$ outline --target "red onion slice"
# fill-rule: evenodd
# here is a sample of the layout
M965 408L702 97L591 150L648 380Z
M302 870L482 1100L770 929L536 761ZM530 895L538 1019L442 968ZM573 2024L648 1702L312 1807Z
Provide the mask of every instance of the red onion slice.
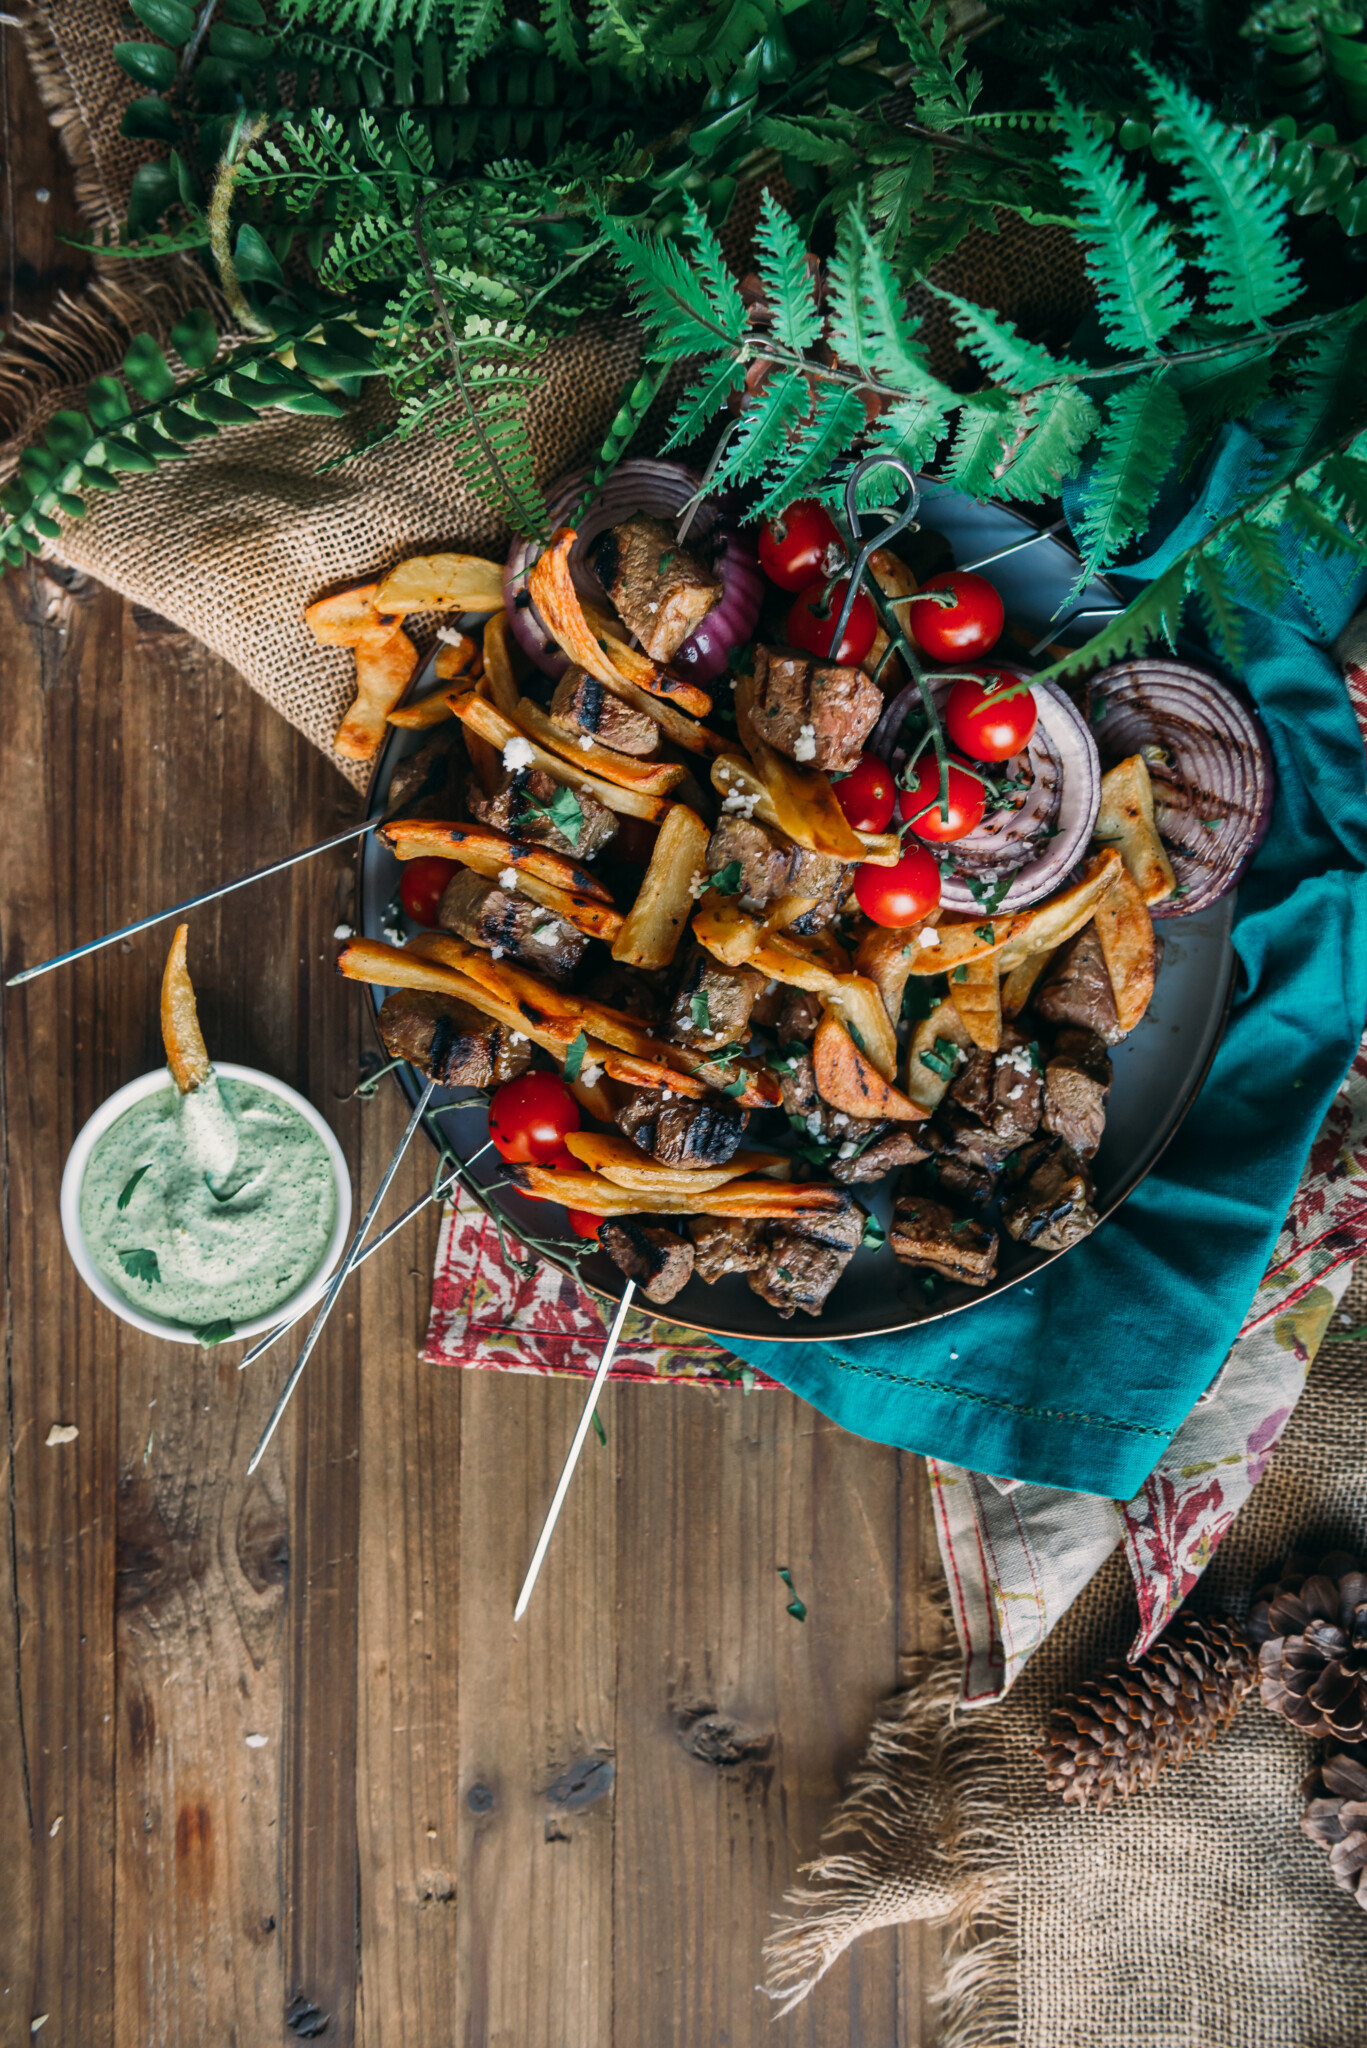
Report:
M1155 919L1189 915L1208 907L1234 888L1265 837L1270 822L1275 784L1269 745L1254 714L1227 685L1199 669L1176 662L1140 660L1114 666L1092 677L1088 689L1089 718L1108 765L1141 752L1148 763L1155 798L1155 821L1176 872L1181 895L1151 907Z
M704 499L689 528L688 545L703 544L717 532L719 572L727 593L671 663L671 669L703 682L725 673L730 646L743 643L753 632L763 591L752 543L731 529L719 529L716 504ZM700 476L683 464L636 458L620 463L580 522L568 562L580 597L607 608L607 597L588 560L586 550L599 533L639 513L672 520L699 489ZM527 590L527 574L541 551L536 541L515 541L504 568L503 587L513 632L526 653L545 674L557 679L570 665L553 640ZM579 506L587 475L578 470L560 480L547 495L548 513L552 528L563 524ZM722 614L732 637L723 644Z
M1014 872L1014 880L992 906L1003 911L1021 910L1044 899L1060 885L1082 857L1092 833L1100 800L1100 761L1088 726L1065 693L1050 683L1033 685L1038 714L1035 731L1022 755L988 768L1000 779L1029 770L1031 780L1017 809L989 814L974 831L942 848L946 859L941 896L943 907L960 912L980 911L1002 877ZM870 748L897 769L906 758L898 737L906 714L920 707L919 690L912 682L890 702L869 742ZM930 676L932 696L941 711L953 681Z

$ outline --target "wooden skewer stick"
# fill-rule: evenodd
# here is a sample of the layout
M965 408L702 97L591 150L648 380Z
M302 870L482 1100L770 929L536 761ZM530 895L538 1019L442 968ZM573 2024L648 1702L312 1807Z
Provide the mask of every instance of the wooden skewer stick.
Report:
M562 1508L605 1381L608 1375L635 1289L635 1281L628 1278L589 1390L583 1410L533 1555L516 1602L513 1619L516 1623L525 1612Z
M369 1207L325 1296L303 1348L279 1397L247 1468L248 1477L257 1469L287 1408L309 1358L345 1282L358 1259L362 1245L412 1138L424 1115L437 1083L429 1078Z

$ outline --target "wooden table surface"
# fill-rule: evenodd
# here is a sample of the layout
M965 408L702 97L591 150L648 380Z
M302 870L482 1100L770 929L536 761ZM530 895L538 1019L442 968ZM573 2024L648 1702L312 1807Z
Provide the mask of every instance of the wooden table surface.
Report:
M911 2048L929 2041L938 1941L917 1928L868 1935L794 2018L776 2025L759 1986L763 1936L859 1755L872 1715L934 1633L923 1594L935 1564L921 1463L848 1436L792 1396L643 1385L610 1388L529 1615L514 1628L512 1602L582 1399L582 1385L420 1364L437 1224L422 1218L350 1286L257 1478L244 1467L289 1362L285 1349L239 1376L240 1343L206 1351L143 1338L97 1305L66 1259L58 1221L59 1176L74 1135L109 1092L161 1063L156 1000L166 929L3 996L3 1243L9 1630L0 1725L0 2041L56 2048L250 2048L308 2038L375 2048ZM2 956L6 973L328 833L355 814L348 786L226 667L183 633L77 576L33 564L0 582L0 816L4 821ZM307 1094L336 1129L363 1197L374 1187L403 1122L396 1090L356 1098L367 1042L360 995L332 972L332 927L351 910L352 868L339 853L194 916L189 950L211 1052L268 1069ZM7 304L35 314L81 267L57 237L77 230L67 185L10 31L2 29ZM387 1214L417 1197L432 1163L419 1154L403 1165ZM808 1619L791 1619L778 1567L788 1566Z

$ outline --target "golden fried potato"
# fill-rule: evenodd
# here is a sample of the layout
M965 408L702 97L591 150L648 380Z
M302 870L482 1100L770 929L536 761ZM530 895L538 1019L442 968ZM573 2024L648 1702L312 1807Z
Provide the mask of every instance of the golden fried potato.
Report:
M519 842L496 828L480 824L454 823L414 818L394 819L380 827L376 837L401 861L424 857L455 859L490 879L512 866L521 878L530 875L556 887L612 905L611 893L591 870L536 842Z
M609 687L617 683L633 684L655 695L668 697L682 709L704 719L712 709L712 698L692 682L673 676L649 658L588 620L567 563L577 533L572 528L558 529L529 572L528 585L532 599L556 642L572 663Z
M674 1188L658 1191L628 1190L586 1170L582 1174L532 1165L515 1168L512 1176L537 1196L602 1216L639 1213L720 1215L757 1220L836 1212L845 1206L844 1192L834 1185L818 1183L786 1184L765 1179L731 1181L719 1189L689 1195Z
M845 818L826 773L801 767L767 744L758 731L753 712L753 682L747 677L736 680L734 695L739 733L769 797L777 826L798 845L814 852L857 864L865 858L864 844Z
M982 1049L995 1052L1000 1047L1002 1027L1002 1000L997 956L990 955L964 964L952 970L949 979L949 995L975 1045Z
M1120 1029L1129 1033L1142 1018L1152 997L1157 971L1157 955L1152 921L1139 886L1132 875L1123 868L1095 910L1095 922L1115 1000Z
M585 791L619 814L633 815L651 822L662 819L669 807L665 799L603 780L537 743L498 708L472 692L456 692L451 695L452 708L470 732L501 751L512 737L525 739L532 752L532 763L564 786Z
M854 963L857 972L873 981L880 993L890 1021L895 1027L900 1020L906 984L912 973L912 962L921 949L921 932L938 924L940 913L936 910L920 927L892 928L871 925L860 940Z
M376 581L340 591L316 600L304 609L304 620L321 646L355 646L361 634L385 623L374 601L380 586Z
M1092 856L1079 881L1038 905L1019 914L1014 920L1006 944L1001 948L1000 969L1006 974L1036 951L1058 947L1082 928L1123 868L1118 852L1109 847Z
M821 1007L839 1018L862 1053L878 1070L886 1082L895 1078L897 1058L896 1033L876 984L863 976L842 974L838 988L823 995Z
M426 731L452 720L454 716L446 694L438 692L415 703L389 712L386 717L386 724L405 730Z
M355 651L357 684L356 696L335 737L333 750L344 758L365 762L374 758L385 736L387 716L398 704L417 667L419 653L400 625L377 627L359 636Z
M647 760L624 754L593 741L582 745L583 737L565 733L532 700L520 698L511 714L516 724L542 747L620 787L665 796L681 783L687 770L680 764Z
M487 686L482 693L507 717L516 720L518 700L521 694L518 671L521 654L512 635L507 613L499 610L486 622L483 639L484 674Z
M1100 804L1094 829L1095 839L1114 844L1147 905L1168 899L1176 887L1176 875L1155 826L1152 784L1148 767L1141 754L1135 754L1120 762L1102 778Z
M646 1157L634 1144L620 1136L578 1131L567 1136L566 1145L573 1156L617 1186L633 1190L701 1194L750 1174L765 1173L789 1165L784 1154L739 1150L728 1164L716 1167L689 1168L662 1165Z
M199 1024L196 999L187 964L188 925L182 924L176 928L165 964L161 993L161 1027L169 1068L181 1094L191 1093L208 1081L213 1071Z
M671 964L694 905L693 880L704 873L709 831L700 817L688 806L676 802L668 812L658 834L642 885L612 947L614 960L641 968L660 968Z
M412 557L397 565L380 583L375 600L378 611L399 615L425 611L494 612L503 610L502 565L470 555L442 554Z
M1001 984L1001 1005L1004 1016L1014 1018L1024 1009L1036 983L1054 956L1056 948L1050 947L1026 957L1007 974Z
M973 1041L954 1003L947 998L916 1026L908 1049L905 1085L907 1095L929 1115L938 1106L953 1079L958 1063L956 1053L969 1053L973 1048Z
M552 1024L529 1017L521 1005L502 998L470 976L427 956L416 941L410 947L395 947L380 941L357 939L346 943L336 961L337 970L346 978L381 987L417 989L456 997L563 1060L575 1033L558 1022Z
M885 1079L871 1060L861 1051L838 1016L828 1009L814 1035L812 1054L815 1083L819 1095L831 1107L853 1117L912 1122L921 1120L927 1112Z

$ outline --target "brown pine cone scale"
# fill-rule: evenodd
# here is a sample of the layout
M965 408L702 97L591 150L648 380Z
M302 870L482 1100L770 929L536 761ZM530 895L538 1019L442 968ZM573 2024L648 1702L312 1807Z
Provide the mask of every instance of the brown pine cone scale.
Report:
M1321 1761L1303 1780L1302 1791L1308 1802L1300 1824L1306 1835L1328 1851L1334 1882L1367 1911L1367 1784L1367 1764L1361 1755L1332 1754Z
M1048 1788L1070 1803L1092 1804L1102 1811L1117 1794L1123 1798L1153 1783L1163 1770L1179 1765L1231 1722L1257 1674L1252 1651L1240 1628L1230 1622L1180 1613L1152 1649L1132 1665L1119 1658L1053 1708L1044 1740L1034 1752L1045 1764Z
M1274 1582L1255 1595L1247 1623L1249 1638L1258 1645L1262 1702L1310 1736L1353 1744L1367 1737L1367 1574L1356 1557L1343 1551L1326 1555L1312 1571L1304 1559L1289 1559Z

